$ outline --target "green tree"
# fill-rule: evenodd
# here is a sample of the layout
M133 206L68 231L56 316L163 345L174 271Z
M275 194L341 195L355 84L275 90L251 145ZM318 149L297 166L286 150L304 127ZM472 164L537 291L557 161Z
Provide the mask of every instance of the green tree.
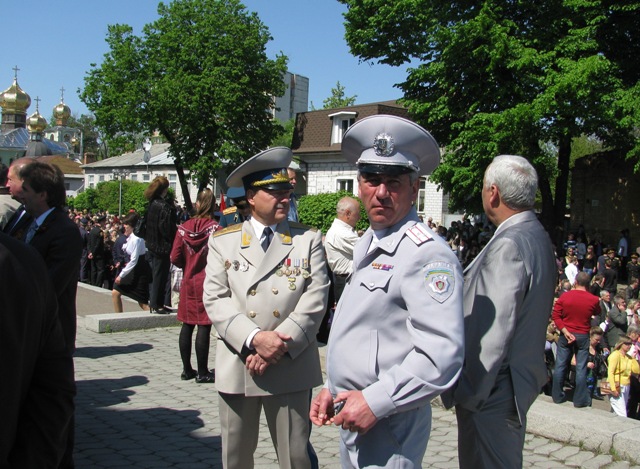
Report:
M268 115L272 97L284 94L285 86L281 78L286 71L287 57L279 54L274 61L266 57L266 45L271 38L268 30L255 13L251 13L237 0L176 0L168 4L158 3L158 20L145 26L141 36L136 36L129 25L109 25L106 41L110 49L100 66L93 64L86 77L81 99L95 115L98 127L109 137L128 133L149 135L156 129L170 145L183 195L188 209L192 206L185 175L186 168L201 186L208 185L221 167L233 166L266 147L281 130L281 126Z
M333 193L323 193L319 194L302 196L298 204L298 212L300 220L303 223L317 228L326 234L336 216L336 207L339 200L343 197L347 196L355 198L352 193L345 191L341 191ZM358 230L366 230L369 224L366 212L363 205L361 203L361 216L356 228Z
M328 109L344 107L352 106L356 102L357 95L349 97L345 96L345 87L341 85L339 81L336 83L336 87L331 89L331 96L324 100L323 101L323 108Z
M583 135L592 135L609 147L623 148L633 157L638 151L638 142L632 133L640 121L638 90L639 55L632 56L625 51L638 49L640 2L628 0L553 0L542 2L514 2L507 0L494 0L478 3L417 0L382 1L338 0L346 4L346 38L352 52L363 60L377 60L382 63L400 65L412 61L406 81L398 85L404 92L404 102L415 120L431 131L442 146L447 149L443 162L431 177L451 195L451 208L481 212L480 193L484 170L493 157L502 153L522 154L531 161L539 173L543 221L549 230L562 225L565 213L572 140Z
M270 145L271 147L280 146L291 147L293 137L293 133L295 128L295 120L293 118L285 122L281 133L277 137L273 139Z

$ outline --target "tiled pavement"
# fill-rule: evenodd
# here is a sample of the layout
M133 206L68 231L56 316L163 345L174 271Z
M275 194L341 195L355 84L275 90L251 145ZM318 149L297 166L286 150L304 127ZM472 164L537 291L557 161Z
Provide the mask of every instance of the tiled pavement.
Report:
M80 325L78 329L77 349L75 362L78 387L76 422L76 466L80 469L129 467L142 468L221 468L220 456L221 452L215 386L180 380L181 367L178 349L178 327L149 330L102 334L86 330ZM546 468L582 467L587 468L640 468L609 453L602 454L528 434L524 455L525 467ZM458 468L455 415L434 404L432 433L423 467L444 468ZM318 454L321 468L339 468L337 429L333 427L313 428L311 440ZM263 421L259 445L255 456L256 468L278 468L266 425ZM215 348L212 343L211 366L214 362Z

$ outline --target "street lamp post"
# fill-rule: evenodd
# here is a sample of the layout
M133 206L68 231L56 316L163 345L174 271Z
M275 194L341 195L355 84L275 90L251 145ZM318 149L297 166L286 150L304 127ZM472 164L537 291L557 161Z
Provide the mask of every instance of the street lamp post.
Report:
M127 176L130 172L129 170L123 169L113 169L112 171L113 175L119 179L119 208L118 215L120 219L122 215L122 179L127 177Z

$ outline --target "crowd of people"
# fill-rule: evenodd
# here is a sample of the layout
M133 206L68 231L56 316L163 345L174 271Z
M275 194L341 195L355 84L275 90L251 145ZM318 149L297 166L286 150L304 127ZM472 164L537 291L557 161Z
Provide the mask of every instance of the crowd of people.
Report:
M621 230L617 247L602 245L598 233L591 237L580 227L577 233L569 233L564 243L556 251L556 268L559 280L556 290L556 299L547 332L547 345L546 360L548 365L550 381L546 389L556 403L564 403L569 392L573 391L573 404L577 407L591 406L591 399L603 400L608 398L612 409L619 416L637 419L639 415L640 389L639 372L640 346L638 342L640 321L638 314L640 307L638 296L640 273L639 254L630 250L629 230Z

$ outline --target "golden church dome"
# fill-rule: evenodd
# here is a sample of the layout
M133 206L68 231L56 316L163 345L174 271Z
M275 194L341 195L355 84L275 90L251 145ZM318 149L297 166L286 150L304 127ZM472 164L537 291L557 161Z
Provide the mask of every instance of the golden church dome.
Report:
M56 125L65 126L69 117L71 116L71 111L69 107L62 100L58 105L53 108L53 114L56 120Z
M31 103L31 99L29 95L21 89L17 82L17 78L14 78L13 84L0 95L0 105L5 113L26 113L26 111L29 107Z
M48 124L46 120L39 112L37 107L35 112L27 119L27 127L30 132L35 133L43 132L46 128Z

